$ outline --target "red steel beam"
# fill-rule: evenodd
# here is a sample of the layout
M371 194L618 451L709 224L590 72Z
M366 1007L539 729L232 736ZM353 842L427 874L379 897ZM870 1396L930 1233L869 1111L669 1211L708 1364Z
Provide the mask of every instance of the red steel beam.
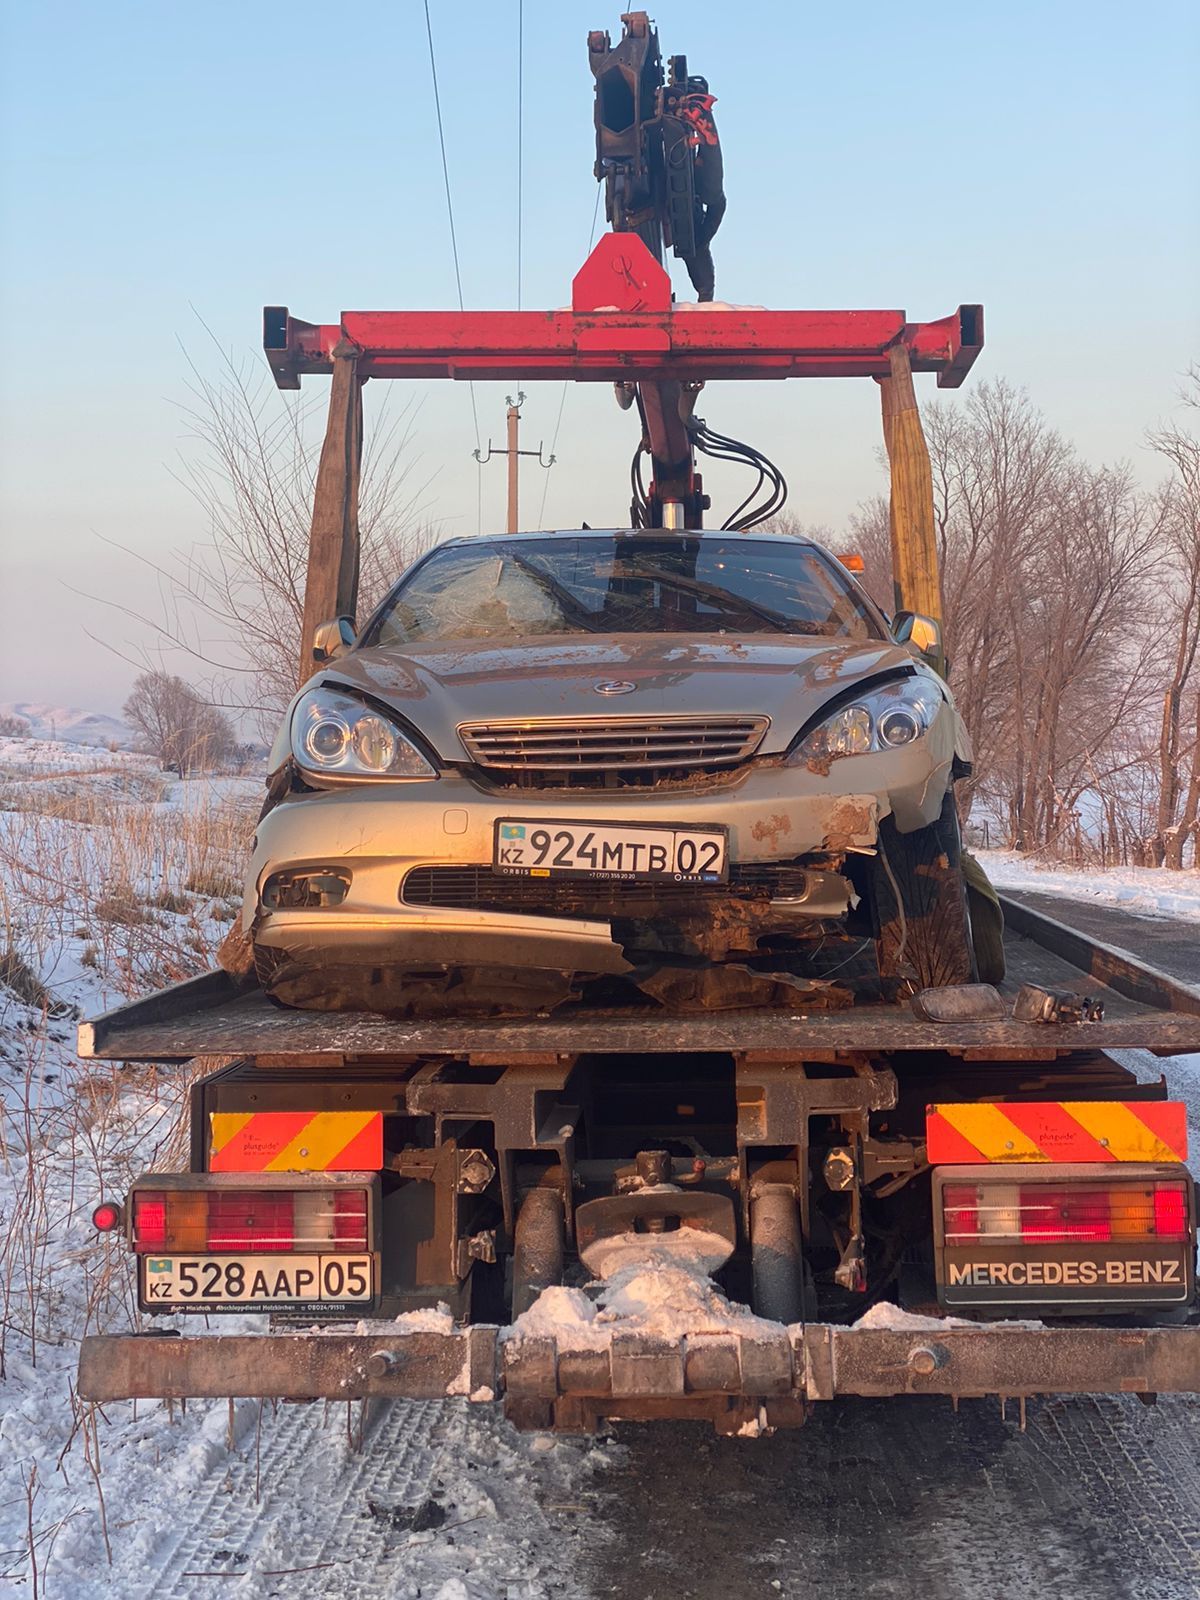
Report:
M298 389L301 375L331 372L333 348L345 339L359 350L357 370L361 377L607 381L635 379L651 381L849 376L886 378L890 371L888 347L901 340L908 348L913 371L937 373L939 387L958 387L983 345L983 307L970 304L935 322L909 323L903 311L771 311L754 308L698 306L672 307L668 276L634 235L604 235L575 281L572 309L559 311L429 312L344 312L339 323L313 325L290 316L286 307L264 308L264 346L278 386Z

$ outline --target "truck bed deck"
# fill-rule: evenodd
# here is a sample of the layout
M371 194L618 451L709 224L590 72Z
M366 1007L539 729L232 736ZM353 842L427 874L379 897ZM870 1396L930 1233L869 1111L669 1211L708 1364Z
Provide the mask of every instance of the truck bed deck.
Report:
M1009 976L1001 991L1010 999L1025 981L1097 996L1105 1002L1102 1022L1052 1024L1017 1022L1010 1017L980 1022L933 1023L920 1020L904 1004L880 1004L812 1014L743 1010L680 1015L647 1008L601 1011L567 1007L545 1018L398 1020L370 1013L289 1010L273 1004L260 989L244 990L221 971L203 974L79 1025L79 1054L85 1058L169 1062L207 1055L319 1058L494 1055L775 1050L903 1052L944 1051L966 1055L998 1052L1037 1059L1078 1050L1140 1047L1162 1055L1200 1051L1200 991L1017 902L1003 899Z

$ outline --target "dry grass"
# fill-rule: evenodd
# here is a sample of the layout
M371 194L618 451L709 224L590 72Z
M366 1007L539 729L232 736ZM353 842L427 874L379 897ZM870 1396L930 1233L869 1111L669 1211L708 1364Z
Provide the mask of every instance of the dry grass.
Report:
M0 947L16 954L50 989L84 965L104 974L118 991L129 996L198 972L208 964L208 948L218 942L217 925L229 920L241 895L238 876L253 829L256 807L253 799L190 798L186 809L96 796L88 806L77 793L72 804L86 820L62 817L50 806L0 815ZM80 939L86 939L87 955L79 951Z
M111 773L99 773L100 792L90 796L81 789L91 774L65 773L57 800L47 786L45 804L0 814L0 1245L0 1378L14 1358L36 1366L48 1348L72 1347L89 1330L138 1325L132 1278L120 1241L99 1239L90 1229L90 1211L101 1195L120 1196L143 1170L186 1164L188 1089L195 1076L215 1066L206 1060L164 1069L78 1061L69 1048L68 999L131 996L207 968L238 898L236 873L244 860L258 806L252 797L226 799L196 787L182 807L148 803L153 786L106 783Z
M36 1010L43 1010L49 1015L57 1015L62 1008L60 1002L56 1002L40 978L19 953L10 949L0 953L0 985L22 1004Z

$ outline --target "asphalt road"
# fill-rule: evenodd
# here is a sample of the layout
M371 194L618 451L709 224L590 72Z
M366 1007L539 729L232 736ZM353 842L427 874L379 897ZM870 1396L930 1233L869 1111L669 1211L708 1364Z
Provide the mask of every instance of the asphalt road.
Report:
M760 1440L724 1440L692 1425L619 1427L618 1465L602 1482L598 1510L610 1537L582 1560L583 1593L633 1600L893 1600L911 1596L926 1600L1196 1600L1200 1593L1200 1397L1164 1397L1152 1408L1125 1396L1031 1401L1022 1433L1013 1402L1002 1419L997 1401L963 1401L956 1414L948 1400L915 1397L886 1401L846 1400L818 1408L804 1428ZM1021 894L1020 899L1192 982L1200 982L1200 931L1197 927L1041 894ZM1141 1052L1125 1052L1128 1063L1143 1078L1166 1068L1170 1093L1200 1104L1200 1058L1162 1064Z

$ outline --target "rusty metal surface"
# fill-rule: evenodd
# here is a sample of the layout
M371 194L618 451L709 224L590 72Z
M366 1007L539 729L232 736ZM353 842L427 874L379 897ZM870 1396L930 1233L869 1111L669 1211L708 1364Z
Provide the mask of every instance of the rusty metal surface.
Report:
M272 1005L260 990L242 991L225 973L210 973L163 990L79 1025L79 1052L84 1058L153 1061L187 1060L200 1055L309 1056L311 1065L348 1056L468 1055L483 1051L508 1059L585 1052L795 1050L939 1051L999 1051L1013 1060L1046 1052L1140 1047L1167 1054L1200 1051L1200 991L1006 898L1009 995L1025 980L1079 989L1082 971L1089 974L1086 988L1105 997L1105 1019L1097 1023L1065 1024L1018 1023L1007 1017L986 1022L942 1024L919 1021L907 1007L880 1005L809 1016L751 1009L720 1015L674 1017L658 1012L564 1011L553 1017L504 1022L482 1019L395 1021L379 1015L290 1011Z
M501 1340L501 1330L485 1325L451 1333L280 1334L184 1337L123 1335L86 1337L81 1348L78 1388L81 1399L101 1401L123 1398L260 1396L286 1398L434 1397L452 1393L489 1401L504 1391L511 1403L579 1401L600 1416L649 1403L659 1416L713 1415L721 1403L831 1400L840 1395L885 1396L913 1394L1026 1396L1060 1393L1200 1393L1200 1326L1141 1329L1054 1327L1032 1324L941 1326L932 1320L918 1328L756 1325L754 1338L732 1332L668 1341L618 1330L599 1348L578 1348L543 1337Z
M844 1049L875 1052L1000 1050L1009 1059L1038 1059L1039 1053L1141 1047L1167 1054L1200 1051L1200 1018L1142 1010L1107 1016L1102 1023L1052 1026L1008 1021L947 1025L920 1022L902 1006L882 1006L806 1015L768 1009L682 1016L577 1011L528 1020L456 1019L399 1022L374 1014L308 1012L274 1007L259 990L200 1012L183 1011L177 1018L143 1020L132 1007L81 1026L79 1052L84 1058L166 1062L187 1060L200 1055L307 1056L336 1061L346 1056L409 1057L421 1055L468 1056L480 1051L516 1059L547 1054L727 1051L761 1047L807 1052Z
M91 1400L144 1397L362 1398L368 1396L439 1398L451 1392L489 1399L498 1382L496 1328L484 1325L449 1333L406 1333L402 1335L273 1333L257 1335L175 1336L163 1334L93 1336L82 1340L78 1380L80 1395Z
M925 1333L811 1326L804 1330L806 1368L811 1398L832 1398L833 1394L894 1395L905 1393L1026 1396L1057 1393L1200 1393L1200 1328L1114 1329L1033 1325L949 1327Z

